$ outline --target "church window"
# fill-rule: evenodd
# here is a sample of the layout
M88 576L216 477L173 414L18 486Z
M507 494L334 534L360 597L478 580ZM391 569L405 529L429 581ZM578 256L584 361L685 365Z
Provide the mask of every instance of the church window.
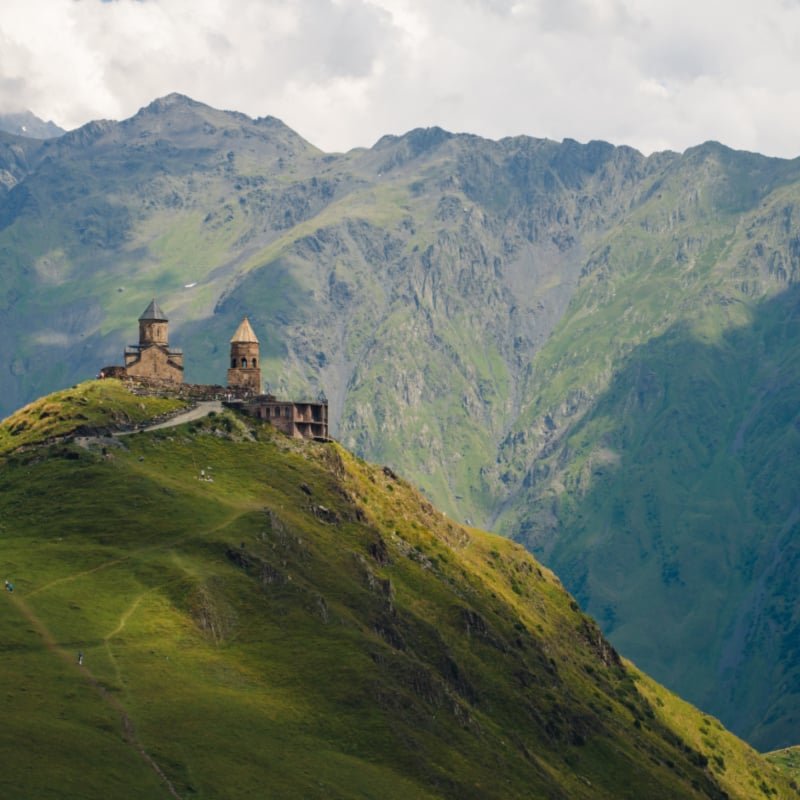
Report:
M243 368L247 368L247 360L246 358L242 358L241 361L241 367Z
M236 358L235 357L231 359L231 368L234 368L234 370L237 366Z
M255 358L253 358L251 364L252 362L252 367L255 368L257 367L257 359Z

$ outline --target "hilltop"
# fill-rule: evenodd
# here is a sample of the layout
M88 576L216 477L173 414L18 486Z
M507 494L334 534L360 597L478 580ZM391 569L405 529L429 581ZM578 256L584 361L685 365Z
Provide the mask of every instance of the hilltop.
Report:
M0 629L5 660L1 787L30 798L221 797L554 798L797 797L792 780L709 717L682 703L621 659L554 577L517 544L449 520L392 470L364 463L336 444L292 441L258 421L226 412L172 428L120 437L91 437L84 417L128 418L141 401L108 379L39 400L0 426L0 566L16 590L4 593ZM20 421L40 419L44 412L61 417L60 439L29 429L23 446L9 444Z
M798 617L790 603L796 564L800 373L798 328L800 161L768 158L707 142L682 153L643 154L601 142L552 141L523 136L494 141L432 128L381 138L373 147L325 154L273 117L254 119L170 94L120 122L100 120L46 142L0 133L0 369L6 377L0 402L4 414L42 394L94 375L136 337L130 322L155 294L169 315L176 341L186 346L187 381L219 383L227 366L222 343L246 313L263 337L261 366L268 387L279 396L328 396L333 434L360 456L393 466L454 519L487 527L522 542L556 572L617 646L654 675L764 749L792 744L800 705L797 648ZM654 619L661 637L648 637Z

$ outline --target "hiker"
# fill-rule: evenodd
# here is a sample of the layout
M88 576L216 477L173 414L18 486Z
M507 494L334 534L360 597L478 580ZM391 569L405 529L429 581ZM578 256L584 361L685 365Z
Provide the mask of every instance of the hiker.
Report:
M5 587L8 592L13 592L14 590L14 585L6 579L5 582Z
M77 661L78 659L78 664L81 665L83 664L83 659L84 657L82 651L79 651L78 654Z

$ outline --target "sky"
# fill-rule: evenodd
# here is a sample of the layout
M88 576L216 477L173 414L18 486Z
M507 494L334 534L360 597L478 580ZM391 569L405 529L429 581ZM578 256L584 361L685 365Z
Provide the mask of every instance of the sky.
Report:
M785 157L800 156L800 0L3 0L0 22L0 112L28 110L69 130L96 118L125 119L156 98L176 91L218 108L241 111L253 117L275 115L318 147L331 152L372 145L381 135L434 125L495 139L520 134L554 139L601 140L633 146L645 153L667 149L680 151L713 138L732 147Z

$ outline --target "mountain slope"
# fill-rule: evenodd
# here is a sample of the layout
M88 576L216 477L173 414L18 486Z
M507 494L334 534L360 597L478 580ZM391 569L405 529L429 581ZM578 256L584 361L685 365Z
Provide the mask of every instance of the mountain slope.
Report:
M35 139L46 139L60 136L66 132L52 121L46 122L29 111L10 113L0 113L0 131Z
M135 337L136 319L155 293L170 317L172 343L185 348L188 381L222 381L230 335L246 312L262 341L262 365L268 386L279 395L329 396L334 435L355 452L398 468L454 518L492 527L527 544L557 572L621 647L652 673L766 749L793 743L797 696L793 654L797 623L785 599L795 558L792 487L797 375L794 300L800 253L797 214L800 163L735 152L714 143L646 158L629 148L515 137L494 142L431 128L383 138L371 148L325 155L273 118L254 120L171 94L122 122L98 121L46 143L0 134L0 370L5 376L0 402L5 411L121 360L122 348ZM662 635L652 643L647 621L656 618Z
M796 465L800 365L795 345L798 298L794 277L792 209L800 196L797 184L773 189L775 164L757 158L750 172L752 205L732 213L720 207L683 211L663 244L647 228L676 205L673 196L654 199L604 245L586 271L569 311L535 363L543 374L507 443L501 463L511 466L517 489L500 526L524 540L554 567L619 646L665 681L765 748L792 740L799 693L792 648L798 622L786 601L797 538ZM661 634L657 642L641 634L655 615ZM718 148L705 148L700 164L717 158Z
M225 414L187 425L121 438L6 449L0 477L3 526L0 561L15 590L3 593L2 637L7 660L1 785L29 797L185 796L456 797L639 798L797 796L779 770L690 708L677 713L677 700L623 663L550 573L542 569L518 544L449 522L392 472L360 462L335 445L291 442L262 424ZM77 389L123 415L129 404L111 380ZM64 419L73 414L70 398L50 397L26 410L29 417L60 404Z
M654 167L669 157L646 161L632 150L595 143L587 147L521 138L495 143L432 129L381 140L372 150L323 157L276 122L218 112L177 95L155 102L125 123L94 123L43 146L33 160L34 173L9 193L0 245L6 241L8 280L3 327L18 334L5 338L0 354L15 378L6 401L9 409L42 391L119 359L141 305L158 292L173 320L173 339L187 341L187 376L195 381L219 381L222 344L241 315L248 312L265 338L267 382L278 392L328 393L335 426L346 444L411 470L448 510L476 519L490 514L478 472L519 413L528 366L568 304L588 246L653 179ZM454 472L450 453L462 454Z

